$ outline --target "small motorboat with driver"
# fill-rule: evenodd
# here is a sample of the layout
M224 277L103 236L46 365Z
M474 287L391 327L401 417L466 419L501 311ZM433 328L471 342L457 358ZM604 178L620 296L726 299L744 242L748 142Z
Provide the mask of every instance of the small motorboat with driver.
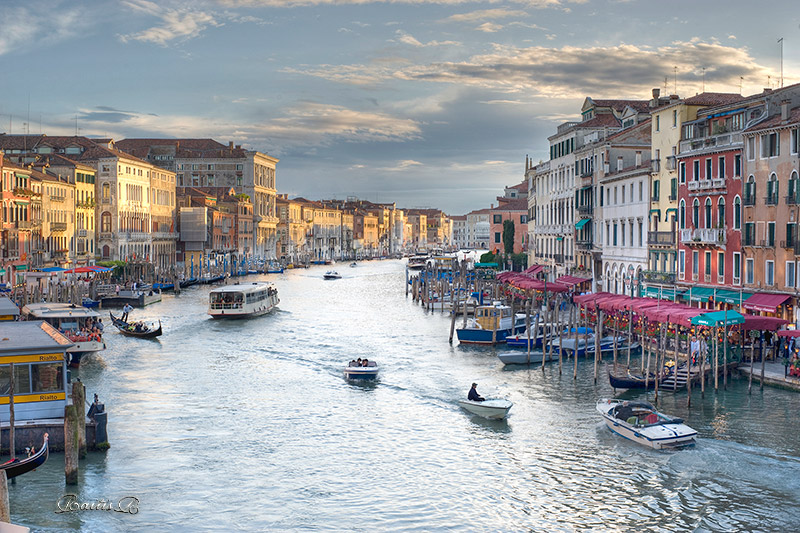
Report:
M360 358L358 363L352 362L344 368L344 374L346 379L351 380L363 380L376 379L378 374L378 366L375 361L363 360L367 365L363 365Z
M459 400L459 405L464 409L472 413L485 418L497 420L505 418L513 404L511 401L503 399L487 399L483 401Z
M655 407L649 403L642 401L627 401L620 399L599 399L596 405L596 409L603 417L608 428L614 433L645 446L656 449L672 449L695 445L696 431L683 423L683 419L671 417L657 411Z

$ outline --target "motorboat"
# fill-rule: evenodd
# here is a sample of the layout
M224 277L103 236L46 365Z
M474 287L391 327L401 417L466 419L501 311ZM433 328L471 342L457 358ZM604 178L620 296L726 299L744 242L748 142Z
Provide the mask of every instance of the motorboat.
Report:
M531 348L542 347L545 336L549 335L551 338L558 333L554 324L547 325L540 323L535 331L530 332L526 329L520 333L506 337L506 344L509 346L526 348L530 345Z
M565 356L570 356L576 353L578 357L590 356L594 356L596 348L595 337L593 333L589 333L585 335L580 331L586 328L578 328L578 338L576 343L574 330L571 332L563 332L562 339L556 338L549 343L557 356L563 343L564 353ZM641 348L640 342L635 341L629 344L627 336L616 336L616 344L618 353L625 351L630 347L631 351L635 352ZM610 354L614 352L615 336L607 336L600 339L600 344L601 356Z
M517 313L513 317L511 307L495 302L491 305L484 305L476 307L474 317L467 322L467 327L456 329L458 339L461 343L474 344L494 344L506 342L506 336L518 334L525 329L525 314Z
M685 425L683 420L658 412L654 406L649 403L640 401L627 401L619 399L599 399L596 405L597 410L603 417L608 428L613 432L625 438L654 449L673 449L694 445L697 432L689 426Z
M545 355L543 351L539 350L529 352L516 350L517 351L511 351L499 353L497 355L498 359L505 365L514 365L541 364Z
M506 418L508 412L513 405L511 401L503 399L487 399L483 401L459 400L459 405L464 409L472 413L485 418L497 420Z
M269 262L266 268L266 273L269 274L277 273L281 273L285 272L283 266L279 263L274 261L270 261L272 262Z
M410 270L422 270L427 266L427 262L429 258L428 254L419 254L409 257L407 264L407 268Z
M341 275L338 272L334 271L328 271L324 274L323 278L327 280L330 280L341 279Z
M376 362L369 360L367 366L349 365L344 368L344 373L345 379L360 380L376 379L378 374L378 367Z
M48 303L30 303L22 308L22 315L28 320L43 320L62 332L74 344L66 350L69 355L69 366L78 367L83 356L89 354L105 350L106 346L101 333L86 333L85 330L100 319L100 314L93 309L66 303Z
M358 266L356 262L351 262L349 266L352 268L354 268Z
M253 283L229 285L212 290L209 294L209 305L208 314L215 318L244 318L264 315L273 311L280 301L276 290L271 284L260 282L251 282Z

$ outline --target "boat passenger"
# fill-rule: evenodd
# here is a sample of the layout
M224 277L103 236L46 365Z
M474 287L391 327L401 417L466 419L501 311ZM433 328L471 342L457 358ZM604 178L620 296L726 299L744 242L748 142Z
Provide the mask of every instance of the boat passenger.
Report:
M357 364L355 360L351 360L351 361L348 366L352 367L357 366Z
M617 419L619 419L627 421L633 414L633 409L627 401L622 403L622 405L618 407L615 415Z
M96 325L97 329L102 333L104 329L104 326L102 322L102 318L100 318L99 320L98 318L98 323Z
M364 367L368 367L369 365L369 361L366 357L364 360L363 358L362 365Z
M360 358L358 358L356 362L356 366L362 366L362 359Z
M477 389L477 383L472 383L471 388L468 394L468 400L473 401L481 402L486 400L482 397L478 394Z

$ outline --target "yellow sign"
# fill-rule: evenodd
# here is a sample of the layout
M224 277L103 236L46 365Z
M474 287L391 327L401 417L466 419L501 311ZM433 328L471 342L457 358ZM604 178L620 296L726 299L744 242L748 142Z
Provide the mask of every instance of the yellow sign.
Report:
M16 395L14 397L15 404L20 403L26 403L48 401L66 400L65 392L53 392L51 393ZM9 405L9 396L4 396L0 398L0 405Z
M19 363L57 362L64 361L64 354L60 353L51 353L49 354L21 355L0 357L0 364Z

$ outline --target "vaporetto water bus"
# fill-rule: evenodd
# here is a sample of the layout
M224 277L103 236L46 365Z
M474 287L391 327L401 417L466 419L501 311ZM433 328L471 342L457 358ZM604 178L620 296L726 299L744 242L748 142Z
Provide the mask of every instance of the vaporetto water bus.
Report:
M254 282L250 283L230 285L214 289L209 294L209 305L208 314L215 318L242 318L259 316L271 312L279 303L277 291L271 284L262 282Z

